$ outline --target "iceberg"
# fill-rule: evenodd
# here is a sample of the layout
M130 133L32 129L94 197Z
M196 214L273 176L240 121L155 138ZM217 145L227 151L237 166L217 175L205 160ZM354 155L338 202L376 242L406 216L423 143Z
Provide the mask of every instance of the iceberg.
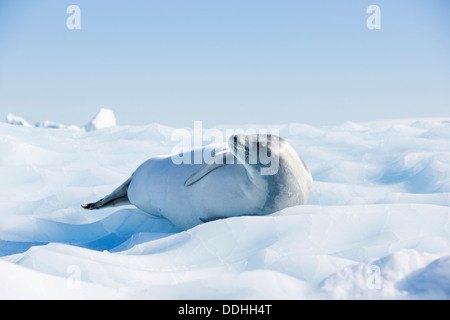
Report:
M116 126L116 120L113 110L101 108L93 118L86 124L81 128L77 126L73 125L66 125L47 120L40 121L34 124L34 127L41 128L59 129L63 128L67 128L78 131L83 130L87 132L99 130L104 128L108 128ZM33 126L23 118L9 113L6 118L6 123L13 125L28 127L32 127Z
M9 113L6 118L6 123L8 123L14 125L22 126L27 127L31 127L31 125L24 119L11 113Z
M112 110L103 108L99 110L99 111L90 122L87 123L84 127L87 132L116 126L116 119L114 114Z
M40 128L50 128L54 129L63 128L66 126L62 124L61 124L46 120L42 121L36 122L34 126Z

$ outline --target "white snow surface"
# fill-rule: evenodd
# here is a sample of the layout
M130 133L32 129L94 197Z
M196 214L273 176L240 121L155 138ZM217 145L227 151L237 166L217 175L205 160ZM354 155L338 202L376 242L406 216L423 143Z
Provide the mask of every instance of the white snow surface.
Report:
M89 132L62 127L56 130L0 124L0 299L319 299L450 299L450 122L445 119L417 119L412 121L353 123L325 127L294 123L277 126L247 126L243 128L278 128L281 136L290 141L311 171L314 180L309 205L288 208L268 216L237 217L206 223L185 231L178 230L169 221L151 216L131 206L93 211L83 210L79 204L97 200L109 193L129 177L142 162L153 156L170 153L179 142L171 139L174 128L156 124L145 126L116 126ZM219 126L220 131L230 127Z

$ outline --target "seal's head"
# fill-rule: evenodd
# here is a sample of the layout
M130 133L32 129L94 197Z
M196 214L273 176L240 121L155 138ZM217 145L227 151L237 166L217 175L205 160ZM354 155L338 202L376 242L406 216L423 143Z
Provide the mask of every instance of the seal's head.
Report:
M278 136L260 134L248 135L238 134L236 135L232 135L229 139L229 146L235 156L239 161L247 166L251 171L258 170L260 175L273 175L277 174L279 169L280 146L287 142Z
M271 211L290 206L306 203L308 199L312 182L310 172L295 150L288 141L275 135L253 134L255 135L243 135L237 134L230 137L228 142L231 150L235 157L246 167L249 178L256 183L260 183L263 179L268 185L268 193L267 200L264 206L266 210Z

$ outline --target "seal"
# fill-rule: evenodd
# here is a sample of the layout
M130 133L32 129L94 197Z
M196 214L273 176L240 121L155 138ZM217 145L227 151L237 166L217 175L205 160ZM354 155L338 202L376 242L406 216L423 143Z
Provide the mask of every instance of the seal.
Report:
M213 144L176 155L159 156L151 158L138 167L131 177L109 195L96 202L82 205L83 208L90 210L122 205L132 204L144 212L170 220L178 228L186 230L199 224L213 220L246 215L267 215L288 207L307 204L313 179L306 165L287 140L275 135L254 135L232 135L227 143ZM199 154L203 156L200 164L192 164L190 160L182 163L173 160L183 155L186 160L196 159Z

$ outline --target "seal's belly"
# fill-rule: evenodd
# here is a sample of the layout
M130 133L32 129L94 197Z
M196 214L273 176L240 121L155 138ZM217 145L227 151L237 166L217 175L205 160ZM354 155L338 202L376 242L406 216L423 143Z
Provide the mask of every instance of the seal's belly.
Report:
M195 226L205 220L251 214L256 214L260 212L267 196L267 192L263 186L256 186L249 181L244 167L240 164L226 165L211 172L193 185L187 187L183 184L189 176L202 165L186 164L174 164L170 157L152 158L139 167L134 174L128 189L128 195L130 202L143 211L167 218L178 227L185 229Z

